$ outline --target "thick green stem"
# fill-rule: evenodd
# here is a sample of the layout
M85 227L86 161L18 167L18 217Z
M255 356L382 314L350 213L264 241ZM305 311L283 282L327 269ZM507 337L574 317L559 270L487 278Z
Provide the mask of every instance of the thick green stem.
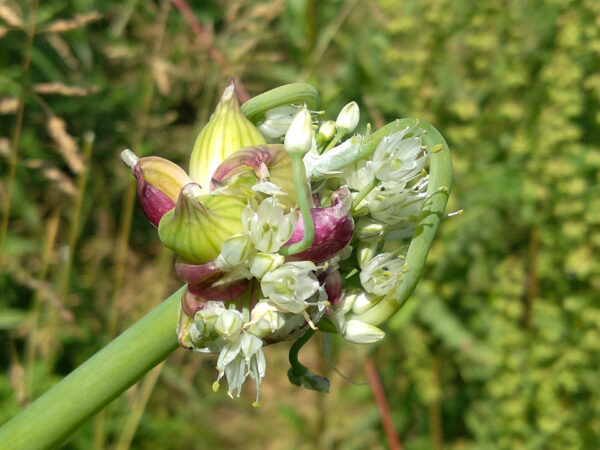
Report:
M307 189L305 178L305 170L303 162L303 156L296 154L290 154L293 173L294 186L296 191L297 201L300 209L304 227L304 235L302 240L281 249L280 254L287 256L297 254L309 248L312 244L314 240L314 223L308 201L308 197L309 193Z
M67 438L75 429L132 385L146 373L162 361L177 348L178 344L175 328L178 318L178 310L183 288L181 288L141 319L20 413L0 428L0 440L3 450L39 449L55 447Z

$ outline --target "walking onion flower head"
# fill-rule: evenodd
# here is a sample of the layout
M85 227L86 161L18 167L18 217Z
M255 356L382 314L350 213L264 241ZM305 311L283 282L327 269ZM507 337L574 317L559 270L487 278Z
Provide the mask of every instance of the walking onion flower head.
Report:
M177 333L181 346L198 352L218 354L216 390L223 376L227 379L229 396L239 395L248 375L256 382L256 406L266 367L264 346L289 339L299 339L290 352L290 382L313 389L328 390L328 382L302 366L297 359L298 350L317 328L340 335L349 342L363 344L378 342L386 335L378 326L399 309L414 288L446 202L450 183L448 151L442 138L431 125L412 119L397 120L374 132L357 133L342 141L358 127L360 112L356 102L347 103L334 121L308 112L318 106L318 95L313 87L301 84L286 85L255 97L239 107L233 82L227 87L211 119L201 131L195 143L190 163L190 176L173 163L158 157L139 158L127 149L121 156L137 178L139 201L149 220L158 227L159 239L177 254L176 273L188 285L182 297ZM278 140L284 144L265 144Z

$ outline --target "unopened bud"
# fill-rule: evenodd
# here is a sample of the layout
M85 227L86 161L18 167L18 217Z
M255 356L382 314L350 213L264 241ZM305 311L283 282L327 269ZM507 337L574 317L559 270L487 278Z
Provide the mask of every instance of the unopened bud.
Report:
M241 314L237 311L233 310L226 310L220 314L216 320L214 327L215 331L222 336L227 340L234 340L241 332L243 323L241 318Z
M289 154L298 154L303 155L311 149L314 135L311 116L306 106L305 106L296 113L285 136L284 145Z
M360 314L364 313L369 310L379 302L382 298L381 296L377 296L366 292L361 289L357 296L356 294L352 308L352 312L356 314Z
M368 262L376 256L379 245L379 240L368 241L360 241L357 246L356 257L360 268L363 269Z
M344 106L344 107L339 113L335 123L338 130L342 130L347 134L353 132L357 125L358 125L360 114L359 108L356 102L353 101Z
M259 131L267 138L273 140L277 140L285 135L296 112L297 112L297 108L289 105L283 105L270 109L265 112L265 120L258 127Z
M226 239L222 244L220 257L226 265L231 267L240 264L248 258L251 246L249 238L247 234L236 234Z
M343 337L350 342L360 344L369 344L374 343L380 340L385 336L385 332L379 328L355 319L352 319L346 322L346 328Z
M271 253L273 254L259 252L254 255L252 259L250 268L250 272L252 276L260 280L267 273L275 269L283 264L285 257L277 253Z
M387 225L369 217L361 217L358 221L355 227L355 234L358 239L362 241L370 241L381 237L385 232L387 228Z
M194 345L201 345L204 335L203 335L205 327L203 321L200 320L198 321L195 320L189 327L189 335L191 340Z
M331 141L335 135L336 131L336 126L335 122L330 120L323 123L320 127L316 138L319 143L323 143Z
M259 330L266 335L273 333L282 328L285 324L285 320L282 313L278 311L276 307L265 301L261 301L254 307L251 313L251 319L253 323L255 323Z

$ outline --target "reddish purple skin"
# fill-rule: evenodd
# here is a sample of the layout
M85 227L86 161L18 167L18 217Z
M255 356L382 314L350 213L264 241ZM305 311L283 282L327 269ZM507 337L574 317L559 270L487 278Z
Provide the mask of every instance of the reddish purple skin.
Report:
M205 283L193 284L189 284L182 298L181 303L182 309L186 315L193 318L196 312L204 308L207 301L221 301L223 302L234 299L242 295L249 285L249 280L243 279L225 285L211 286L215 280Z
M213 260L203 264L193 264L178 260L175 265L176 272L180 278L189 283L187 288L186 293L182 299L182 308L187 315L193 318L196 312L202 309L207 301L229 301L242 295L249 285L249 280L245 279L235 281L224 285L212 286L225 274L222 270L218 268Z
M328 273L325 279L325 290L327 294L329 302L334 306L341 302L343 297L342 282L343 281L340 273L337 269Z
M354 222L350 214L350 207L352 200L351 193L347 187L343 187L332 193L332 206L325 208L312 208L311 213L315 228L315 237L312 245L307 250L289 257L292 260L308 260L318 263L328 260L341 251L352 239L354 228ZM304 235L304 223L300 217L289 239L285 246L301 241Z
M327 270L317 277L321 286L324 286L329 302L333 305L337 304L342 300L344 292L342 288L343 281L340 273L337 267L330 266Z
M197 264L187 263L181 260L176 261L175 268L177 275L183 280L191 284L200 283L208 281L214 282L225 273L216 266L214 259L204 264Z
M205 300L216 301L227 301L238 297L244 293L249 284L249 280L244 279L213 287L214 280L206 283L192 284L188 284L188 290L195 295L201 297Z
M181 302L182 309L185 314L192 318L194 318L196 312L204 309L207 300L205 300L189 292L189 289L186 289L182 297Z
M257 146L247 147L237 151L227 157L215 171L212 177L210 189L212 191L215 189L219 182L228 177L230 173L241 166L248 166L260 177L264 176L265 169L268 172L265 168L276 159L280 151L284 151L284 147L280 145L271 145L269 146Z
M137 189L139 202L146 216L153 225L157 227L163 215L167 212L175 207L175 202L161 191L157 189L150 184L145 182L139 161L134 168L133 173L137 180Z

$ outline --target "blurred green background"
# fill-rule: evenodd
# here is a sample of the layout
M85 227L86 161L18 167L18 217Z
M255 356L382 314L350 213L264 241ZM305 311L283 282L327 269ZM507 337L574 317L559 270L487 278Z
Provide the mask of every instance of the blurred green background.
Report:
M132 177L117 155L123 148L166 157L186 166L192 145L230 76L237 75L251 96L287 82L308 81L320 89L323 107L334 115L348 100L359 102L363 122L377 127L397 117L420 117L433 123L446 137L453 152L456 179L448 211L464 209L464 214L447 219L442 225L422 281L410 302L386 327L387 339L369 348L334 341L331 353L334 363L352 382L337 376L315 341L300 356L312 370L332 378L330 395L297 389L286 381L288 343L267 349L268 368L259 409L252 408L252 388L232 402L223 391L212 393L215 358L179 351L77 432L64 448L357 449L389 448L365 368L373 360L379 372L397 434L405 449L477 449L598 448L600 444L600 85L600 3L596 0L482 0L378 0L318 1L314 0L106 1L0 1L0 199L13 199L4 237L0 283L0 424L95 352L179 285L171 267L174 256L161 248L155 232L133 201Z

